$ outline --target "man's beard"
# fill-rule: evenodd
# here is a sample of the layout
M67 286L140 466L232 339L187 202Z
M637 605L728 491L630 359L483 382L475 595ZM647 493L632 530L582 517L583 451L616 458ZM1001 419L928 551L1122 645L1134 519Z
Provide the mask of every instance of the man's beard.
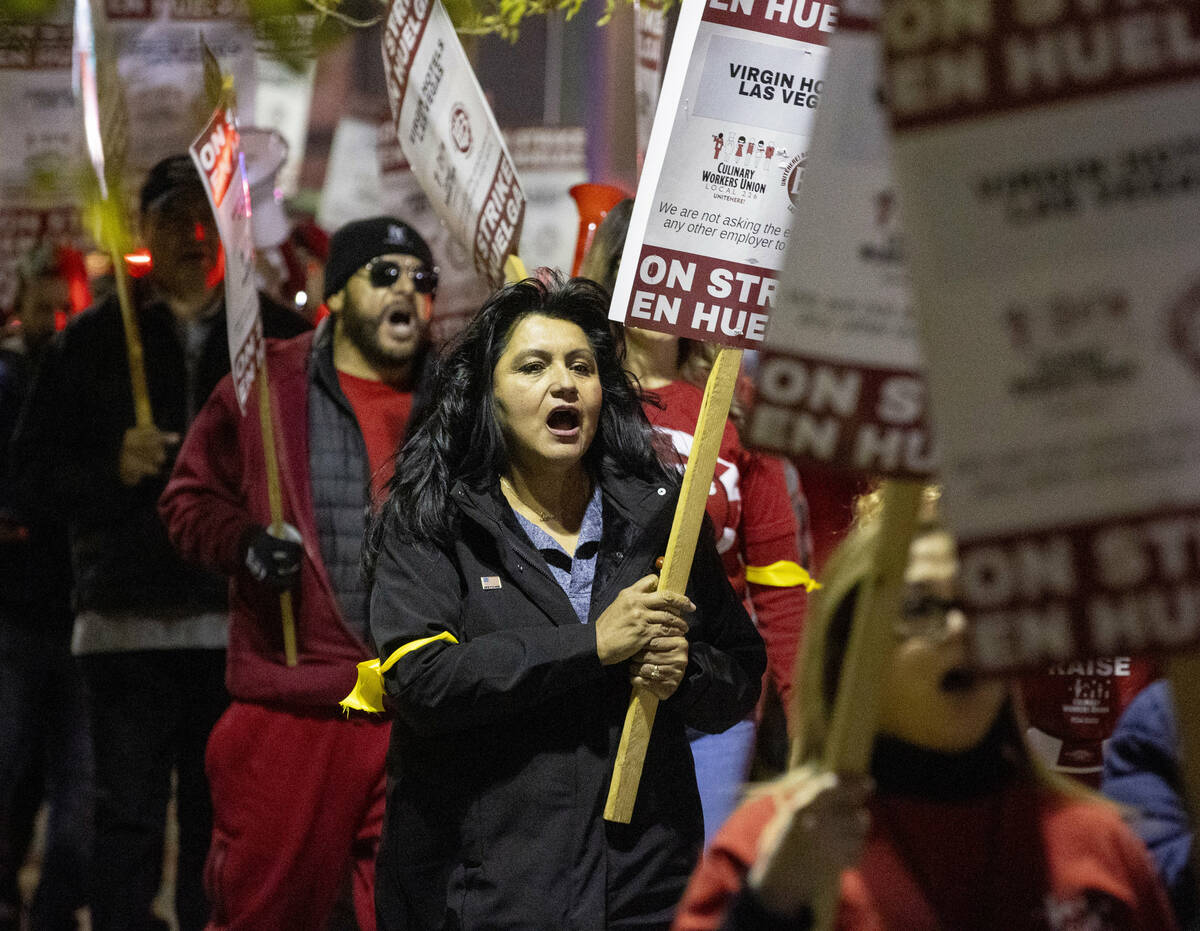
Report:
M382 325L383 316L373 318L361 314L347 306L342 315L343 333L368 364L377 371L395 370L409 363L415 354L415 349L399 348L390 351L381 344L379 330ZM418 326L415 308L410 312L414 329Z

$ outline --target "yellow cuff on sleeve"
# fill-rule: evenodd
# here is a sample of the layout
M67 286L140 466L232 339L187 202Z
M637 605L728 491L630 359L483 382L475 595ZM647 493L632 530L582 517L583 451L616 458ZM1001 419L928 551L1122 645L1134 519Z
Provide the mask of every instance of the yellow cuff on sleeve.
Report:
M766 566L746 566L746 578L748 582L775 587L787 587L804 586L809 593L822 586L803 567L793 561L781 560Z
M434 642L441 641L457 644L457 639L448 632L444 631L436 635L409 642L397 649L383 663L378 658L357 663L358 678L354 688L350 694L338 704L348 713L352 710L378 713L386 711L383 702L384 689L383 676L400 658Z

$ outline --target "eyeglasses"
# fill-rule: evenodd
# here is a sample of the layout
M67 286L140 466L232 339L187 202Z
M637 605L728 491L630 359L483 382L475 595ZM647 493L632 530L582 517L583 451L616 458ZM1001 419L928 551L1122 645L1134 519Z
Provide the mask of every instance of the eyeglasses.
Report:
M394 261L379 259L371 262L365 267L371 286L377 288L390 288L400 279L401 275L407 275L415 291L421 294L431 294L436 290L438 283L438 272L436 268L431 269L425 266L405 267Z
M946 599L931 595L922 594L908 597L902 605L900 617L893 623L893 629L898 636L905 638L939 639L947 634L949 627L948 618L951 611L964 611L964 603L958 599Z

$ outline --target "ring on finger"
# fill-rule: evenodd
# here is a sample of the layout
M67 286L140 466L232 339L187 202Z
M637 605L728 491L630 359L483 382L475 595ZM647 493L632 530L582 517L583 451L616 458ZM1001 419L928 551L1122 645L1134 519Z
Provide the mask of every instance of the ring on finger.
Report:
M651 664L650 679L655 680L659 679L659 669L658 665Z

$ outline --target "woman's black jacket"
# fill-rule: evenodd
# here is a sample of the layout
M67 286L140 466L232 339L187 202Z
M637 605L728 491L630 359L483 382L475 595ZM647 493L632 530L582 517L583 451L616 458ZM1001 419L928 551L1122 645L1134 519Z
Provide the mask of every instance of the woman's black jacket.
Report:
M406 644L448 633L456 642L435 639L401 657L386 673L386 689L397 711L390 751L388 813L377 878L379 911L385 928L597 929L666 926L699 854L703 833L702 815L685 726L718 733L744 718L758 698L765 661L763 642L726 579L706 522L696 552L687 592L699 609L691 618L689 666L678 692L659 706L631 825L608 824L602 814L630 692L628 662L603 667L597 656L594 621L622 590L652 571L666 544L678 490L610 473L602 476L603 526L588 625L580 623L567 597L521 530L499 491L455 486L451 496L461 515L460 531L450 548L384 541L371 603L371 630L384 660Z

